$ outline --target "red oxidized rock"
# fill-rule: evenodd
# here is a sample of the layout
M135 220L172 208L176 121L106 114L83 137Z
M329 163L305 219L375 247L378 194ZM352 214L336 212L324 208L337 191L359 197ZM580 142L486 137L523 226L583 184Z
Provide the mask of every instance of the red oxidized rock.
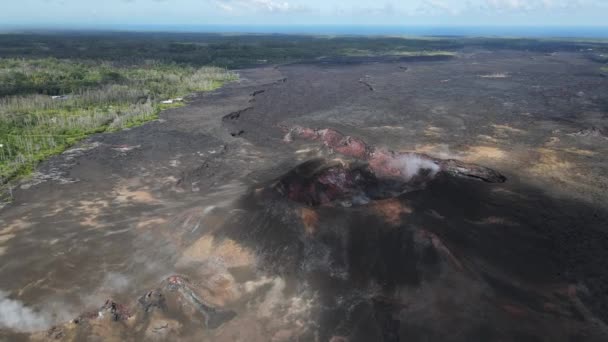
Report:
M506 177L495 171L485 167L452 159L444 160L436 158L423 154L411 152L399 153L378 149L371 145L366 144L362 139L345 135L333 129L324 129L318 130L296 126L290 130L285 139L290 142L295 137L311 140L321 140L325 146L343 155L363 160L368 162L371 170L379 177L401 177L408 181L420 173L424 173L433 176L440 171L454 176L477 179L492 183L501 183L506 181Z
M99 311L101 317L105 315L105 314L109 314L113 321L122 321L127 319L132 316L130 312L126 306L119 303L114 302L112 299L108 299L104 304Z

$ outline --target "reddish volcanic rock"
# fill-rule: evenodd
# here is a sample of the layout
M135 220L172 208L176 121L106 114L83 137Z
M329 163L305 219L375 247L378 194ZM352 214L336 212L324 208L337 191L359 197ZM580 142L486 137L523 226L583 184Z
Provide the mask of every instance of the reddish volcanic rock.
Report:
M422 172L433 177L438 171L455 176L477 179L492 183L503 183L507 178L496 171L477 165L451 159L446 160L434 158L428 155L412 152L398 153L391 151L383 150L367 144L362 139L345 135L333 129L314 129L295 126L286 135L284 141L291 142L296 137L311 140L321 140L325 146L342 155L366 161L369 165L371 171L378 177L400 177L408 181Z

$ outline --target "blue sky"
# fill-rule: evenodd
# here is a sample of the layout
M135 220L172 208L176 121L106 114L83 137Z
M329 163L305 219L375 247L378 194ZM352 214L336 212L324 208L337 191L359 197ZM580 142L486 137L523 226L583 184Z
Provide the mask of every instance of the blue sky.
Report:
M177 0L0 0L0 24L38 27L53 26L140 25L407 25L452 25L483 26L487 25L554 26L593 26L608 25L608 0L404 0L400 1L380 0Z

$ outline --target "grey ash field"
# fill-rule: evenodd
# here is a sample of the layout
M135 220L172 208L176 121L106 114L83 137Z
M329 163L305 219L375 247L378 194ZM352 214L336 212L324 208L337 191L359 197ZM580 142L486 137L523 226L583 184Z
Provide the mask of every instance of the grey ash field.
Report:
M368 57L324 58L314 62L238 69L240 79L212 92L192 96L187 106L163 111L158 120L120 132L95 135L40 165L33 177L14 190L14 201L0 212L0 317L13 326L0 328L0 340L38 340L333 341L606 341L608 337L608 135L608 79L600 70L601 65L579 51L550 53L463 47L454 58ZM373 165L373 159L340 150L364 142L367 157L388 150L391 156L407 156L400 165L410 174L397 193L375 191L394 183L352 165ZM491 183L447 173L427 162L442 159L487 167L505 176L507 181ZM340 147L324 138L335 130L343 135ZM361 186L356 182L371 176L375 181ZM329 184L334 171L343 180ZM297 126L301 136L288 136ZM303 191L319 200L296 194ZM357 188L342 192L339 186Z

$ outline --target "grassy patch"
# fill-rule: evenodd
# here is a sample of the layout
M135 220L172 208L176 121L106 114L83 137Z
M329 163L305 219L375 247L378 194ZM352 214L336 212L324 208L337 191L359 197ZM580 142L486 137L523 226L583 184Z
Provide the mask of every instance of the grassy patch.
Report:
M237 75L221 68L209 67L199 68L171 63L146 62L134 65L115 65L109 62L87 62L47 58L43 59L0 59L0 114L0 184L12 178L29 173L38 162L62 151L90 134L118 130L139 125L156 118L161 110L180 105L180 101L163 105L161 101L187 95L193 92L214 90L227 81L236 79Z
M604 66L603 68L602 66L600 70L604 72L608 72L608 66Z

